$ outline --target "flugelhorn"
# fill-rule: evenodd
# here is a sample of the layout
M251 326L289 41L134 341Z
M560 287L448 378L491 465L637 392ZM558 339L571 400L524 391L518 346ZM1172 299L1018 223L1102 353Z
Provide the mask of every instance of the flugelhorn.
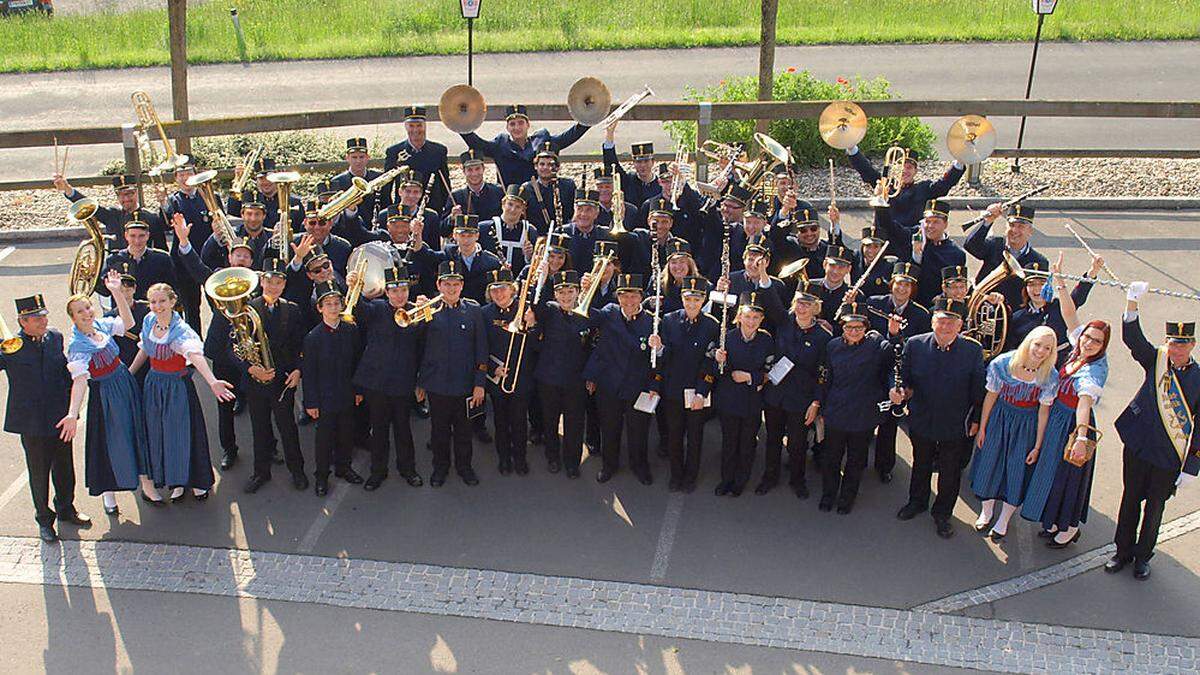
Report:
M891 199L898 195L902 186L902 177L905 164L909 156L908 150L893 144L886 152L884 162L884 174L877 182L874 196L870 197L869 204L873 207L888 207Z
M190 158L186 155L176 153L165 131L149 96L146 92L139 90L130 95L140 130L147 134L151 129L155 132L163 148L165 159L155 167L161 172L166 171L173 171L189 162Z
M444 307L443 296L440 294L408 310L401 308L396 309L394 313L394 320L397 325L403 328L419 323L430 321Z
M187 179L186 185L197 188L210 214L213 233L217 236L219 241L225 246L227 250L231 250L236 237L234 230L215 194L213 182L219 172L215 170L209 170L192 176ZM196 244L201 245L202 241Z
M593 265L590 272L588 286L582 290L575 308L571 310L572 313L585 318L589 317L590 306L603 282L603 277L608 267L612 264L613 254L595 255ZM658 243L651 241L652 250L657 253Z
M94 292L105 260L106 253L102 225L95 216L99 205L93 198L84 198L71 204L68 210L68 217L71 222L84 227L88 237L78 245L71 267L69 279L69 290L71 294L80 294L89 295Z

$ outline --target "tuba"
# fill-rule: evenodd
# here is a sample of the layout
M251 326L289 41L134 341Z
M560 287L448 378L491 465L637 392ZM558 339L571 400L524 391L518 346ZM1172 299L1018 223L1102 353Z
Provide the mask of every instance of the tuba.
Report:
M274 365L267 337L259 313L248 304L248 299L260 283L257 273L244 267L231 267L214 272L205 282L204 289L213 304L231 323L231 346L236 357L251 365L256 365L268 370L274 370Z
M0 353L7 354L12 354L20 350L23 346L23 338L13 334L4 318L0 315L0 346Z
M266 178L277 186L278 221L272 234L271 246L277 250L280 258L288 259L291 253L291 242L293 235L291 224L291 212L290 195L293 184L300 180L301 176L298 172L291 171L269 173Z
M83 226L86 230L88 237L78 245L70 271L69 290L71 294L91 295L96 288L105 259L105 246L102 226L95 216L99 205L93 198L85 198L75 202L69 207L68 216L71 222Z
M213 232L227 250L231 250L236 237L235 232L215 194L213 182L219 172L215 170L209 170L190 177L186 181L188 186L197 188L211 216ZM196 244L201 245L203 241Z
M1006 305L991 302L986 297L1009 277L1026 278L1022 267L1008 251L1004 251L1002 262L978 283L967 300L966 333L982 345L985 359L989 359L1002 352L1007 336L1009 311Z
M396 309L394 313L394 321L400 328L405 328L414 324L430 321L440 311L444 308L443 298L440 294L408 310L402 308Z

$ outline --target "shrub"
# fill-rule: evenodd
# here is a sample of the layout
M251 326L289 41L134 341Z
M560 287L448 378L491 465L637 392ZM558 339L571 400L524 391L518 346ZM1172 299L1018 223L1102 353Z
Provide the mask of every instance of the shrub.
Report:
M868 80L857 78L850 80L840 77L834 82L822 81L806 71L789 70L775 75L773 87L773 99L780 101L834 100L886 100L894 97L888 81L881 77ZM897 143L922 159L936 158L933 131L915 117L871 118L866 136L858 147L869 155L882 155L891 144ZM843 153L824 143L818 132L816 118L772 120L767 134L790 149L799 165L819 166ZM717 85L700 90L686 87L684 99L692 101L732 102L757 100L757 76L748 76L723 80ZM749 148L755 127L754 120L713 120L710 138L723 143L740 143ZM696 123L688 121L665 122L664 126L677 143L682 142L685 147L695 147Z

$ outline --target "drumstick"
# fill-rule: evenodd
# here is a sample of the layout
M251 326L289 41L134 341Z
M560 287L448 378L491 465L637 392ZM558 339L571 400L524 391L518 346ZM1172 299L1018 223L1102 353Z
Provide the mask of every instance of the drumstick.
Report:
M67 169L67 165L69 154L70 145L64 148L62 162L60 173L65 177Z
M436 171L437 174L446 188L448 198L452 196L453 190L445 175L441 171Z
M56 135L53 137L54 157L54 173L61 173L59 169L60 165L58 144Z
M837 205L834 182L834 160L829 158L829 175L830 197L830 206L836 209Z

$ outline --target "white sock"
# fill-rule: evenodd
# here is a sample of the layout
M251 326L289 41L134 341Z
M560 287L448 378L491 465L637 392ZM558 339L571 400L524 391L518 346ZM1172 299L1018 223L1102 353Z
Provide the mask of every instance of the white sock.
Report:
M184 494L184 487L177 487L172 490L171 495L171 499L176 499Z
M1009 504L1005 502L1002 507L1000 515L995 525L993 526L993 530L1000 534L1006 534L1010 518L1017 511L1017 506Z
M1062 544L1068 543L1075 535L1078 529L1077 527L1070 527L1055 535L1054 539L1057 543Z
M207 491L206 489L194 488L193 487L193 492L194 496L199 496L203 495L208 492Z
M102 492L102 500L105 507L110 509L116 506L117 504L114 492Z
M977 523L981 525L984 525L990 522L994 513L994 507L997 500L993 499L983 500L981 504L981 508Z

